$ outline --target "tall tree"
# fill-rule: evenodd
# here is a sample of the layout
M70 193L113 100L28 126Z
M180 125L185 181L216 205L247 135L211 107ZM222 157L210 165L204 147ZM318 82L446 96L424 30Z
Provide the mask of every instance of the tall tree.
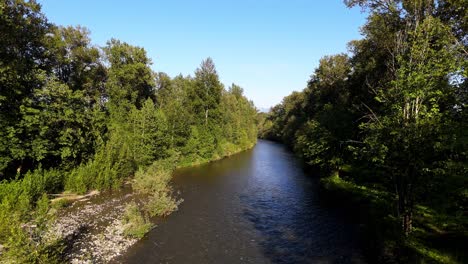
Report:
M202 61L201 65L195 72L195 85L193 90L190 95L193 101L193 106L195 111L203 115L203 120L207 126L209 117L216 118L216 110L220 102L223 86L220 81L213 61L211 58L207 58L206 60Z
M128 107L130 105L134 105L139 109L145 100L154 94L154 81L153 74L150 68L151 60L147 57L146 52L143 48L133 46L115 39L111 39L107 44L104 50L110 65L108 72L107 88L109 95L110 103L116 106Z
M26 139L19 136L21 132L17 121L21 119L20 107L24 100L31 97L35 89L40 88L43 82L44 74L47 70L46 63L48 59L45 48L47 35L50 31L50 25L45 17L40 11L40 5L33 1L19 1L8 0L0 2L0 115L0 179L3 172L11 175L16 169L20 170L22 162L19 154L22 150L22 144Z
M91 41L89 37L89 30L80 26L76 27L55 27L48 40L48 53L53 55L50 62L53 72L58 79L69 86L73 91L82 90L90 107L92 107L97 103L101 107L105 93L104 85L107 77L105 68L102 62L101 53L97 47L91 45Z

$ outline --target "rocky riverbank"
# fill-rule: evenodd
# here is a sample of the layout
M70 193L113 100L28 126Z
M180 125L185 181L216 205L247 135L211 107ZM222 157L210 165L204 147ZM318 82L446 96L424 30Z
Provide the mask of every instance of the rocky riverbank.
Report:
M64 252L66 261L70 263L106 263L122 253L138 240L124 235L124 226L122 222L125 207L129 202L134 201L141 202L141 198L131 191L131 187L127 187L122 190L96 195L75 201L67 207L60 210L55 221L52 222L49 231L48 236L58 238L65 242Z

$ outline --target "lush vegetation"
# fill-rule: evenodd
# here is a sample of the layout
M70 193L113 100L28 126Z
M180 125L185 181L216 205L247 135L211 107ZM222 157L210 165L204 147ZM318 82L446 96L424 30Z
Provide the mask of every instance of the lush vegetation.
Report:
M13 0L1 0L0 5L0 252L2 258L24 262L51 263L58 259L58 253L53 251L41 236L45 220L51 214L47 194L62 192L84 193L92 189L117 188L136 172L135 188L147 193L151 196L146 212L150 215L166 215L178 205L171 197L172 192L168 184L172 168L152 164L159 160L170 160L174 166L184 166L211 161L251 147L255 144L257 135L255 106L243 94L242 88L234 84L226 89L220 81L212 59L204 60L193 76L178 76L172 79L165 73L151 71L151 62L144 49L115 39L109 40L104 48L91 44L87 29L80 27L60 27L49 22L35 1ZM129 223L128 233L139 237L148 230L146 215L141 215L134 204L127 208L125 221Z
M349 42L349 53L323 57L305 89L285 97L282 103L272 108L268 115L259 116L260 122L259 131L261 137L281 141L287 144L309 165L320 169L323 174L333 176L323 180L325 186L335 193L335 198L342 197L341 202L355 200L355 205L366 206L368 225L374 224L370 244L379 245L378 262L463 262L468 260L462 245L467 245L467 213L468 191L467 187L468 121L467 99L468 93L468 5L467 1L447 0L397 0L393 1L347 0L348 7L359 6L367 10L369 17L362 29L363 39Z

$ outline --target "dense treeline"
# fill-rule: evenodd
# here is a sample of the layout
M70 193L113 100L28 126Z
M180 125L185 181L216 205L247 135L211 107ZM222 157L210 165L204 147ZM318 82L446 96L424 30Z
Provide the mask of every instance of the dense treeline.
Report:
M40 255L37 248L30 249L40 244L37 240L29 240L20 223L32 222L47 213L47 197L43 194L67 191L82 193L92 189L102 189L120 186L127 177L133 175L137 169L146 167L157 160L172 160L180 166L200 163L223 157L253 146L257 138L255 106L243 94L242 88L234 84L226 90L220 81L213 61L209 58L203 61L193 76L178 76L172 79L166 73L156 73L151 70L151 62L144 49L115 39L108 41L106 46L102 48L92 44L87 29L80 27L61 27L50 23L40 10L40 5L33 1L1 0L0 8L0 181L0 253L4 247L13 255L13 248L23 248L14 258L30 257L29 261Z
M363 39L351 41L349 45L350 55L342 54L323 57L303 92L294 92L273 108L267 116L263 116L259 131L261 137L282 141L291 147L307 164L319 168L325 174L334 176L323 182L357 188L362 192L378 196L389 207L388 214L400 228L403 240L415 242L410 237L421 236L422 222L431 220L433 233L446 234L451 232L464 237L459 244L466 240L468 191L467 187L468 121L467 99L468 93L468 2L461 0L398 0L392 1L350 0L345 2L349 7L360 6L370 12L367 21L362 28ZM423 255L438 255L426 248L412 245ZM450 262L454 259L439 257L438 261ZM430 238L424 237L422 241L428 242ZM414 220L420 221L414 226Z

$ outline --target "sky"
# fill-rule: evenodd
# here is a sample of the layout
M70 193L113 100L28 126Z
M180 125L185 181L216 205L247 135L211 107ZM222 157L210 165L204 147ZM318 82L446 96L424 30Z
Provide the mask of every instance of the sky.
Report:
M109 39L115 38L133 45L144 47L153 62L152 70L165 72L173 77L179 74L192 75L203 59L210 57L214 60L220 79L228 88L233 82L242 87L246 96L253 101L258 108L265 109L280 103L283 97L294 91L302 91L322 56L347 52L347 43L351 40L361 38L359 29L364 24L366 16L359 8L348 9L341 0L230 0L223 1L191 0L141 1L137 0L38 0L50 22L59 25L80 25L90 29L92 42L99 46L104 46Z

